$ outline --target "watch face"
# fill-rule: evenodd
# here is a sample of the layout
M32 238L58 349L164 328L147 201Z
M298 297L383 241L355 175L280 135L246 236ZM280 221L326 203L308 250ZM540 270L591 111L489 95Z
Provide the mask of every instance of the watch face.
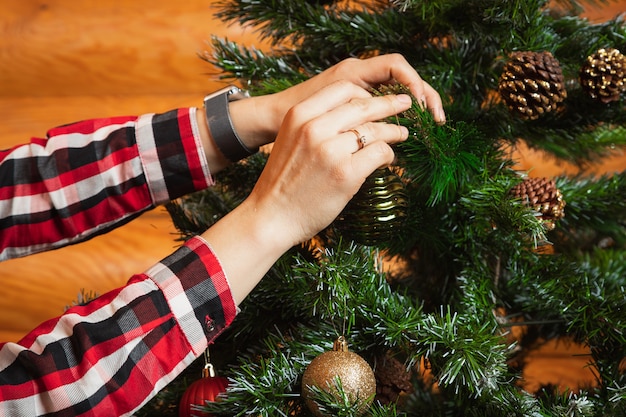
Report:
M251 97L247 90L243 90L235 86L229 86L211 93L205 96L204 101L205 103L217 97L225 96L228 101L234 101Z
M241 100L239 99L249 98L250 96L249 92L245 90L242 90L236 87L233 87L228 93L228 100L230 101Z

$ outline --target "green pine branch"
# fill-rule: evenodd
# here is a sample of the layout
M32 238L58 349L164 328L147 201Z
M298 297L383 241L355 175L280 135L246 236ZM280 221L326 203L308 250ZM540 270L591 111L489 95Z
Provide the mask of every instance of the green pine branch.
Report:
M213 36L211 40L212 52L206 52L199 57L221 70L220 78L243 80L243 84L254 94L268 94L283 90L308 78L313 72L304 71L298 64L297 56L287 50L280 53L268 54L254 47L245 47L229 40Z
M565 217L559 224L557 231L552 237L558 250L562 252L573 252L588 251L598 247L609 247L626 248L626 212L624 208L624 197L626 190L626 171L610 175L603 175L598 178L579 176L570 179L563 177L557 179L557 187L562 191L566 202Z

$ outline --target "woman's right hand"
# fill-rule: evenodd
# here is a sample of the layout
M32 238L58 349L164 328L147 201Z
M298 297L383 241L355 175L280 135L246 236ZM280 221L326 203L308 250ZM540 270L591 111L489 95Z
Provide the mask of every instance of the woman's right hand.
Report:
M346 81L336 81L327 85L291 108L285 116L267 164L251 194L243 203L210 229L203 235L215 252L228 276L235 299L239 302L248 294L277 259L292 246L310 238L332 222L358 190L368 175L378 168L392 162L394 157L390 144L405 140L409 134L406 128L380 121L408 109L412 103L408 95L373 96L362 86ZM364 145L357 139L362 136L366 139Z
M332 222L360 187L367 176L377 168L391 163L395 157L389 144L406 139L408 135L407 129L398 125L379 121L409 108L411 101L408 95L371 96L369 92L361 87L347 81L338 81L327 86L295 106L287 113L268 162L251 195L250 203L257 207L268 207L267 218L274 217L285 231L281 236L291 246L311 237ZM365 137L365 146L359 142L358 136Z

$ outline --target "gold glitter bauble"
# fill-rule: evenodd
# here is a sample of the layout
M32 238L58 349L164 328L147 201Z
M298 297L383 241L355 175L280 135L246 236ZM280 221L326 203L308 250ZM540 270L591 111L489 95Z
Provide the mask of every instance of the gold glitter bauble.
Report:
M317 404L312 398L312 392L310 388L314 386L332 395L339 400L341 395L336 389L335 379L339 377L343 389L351 403L358 403L359 416L369 408L376 392L376 379L373 371L367 362L357 354L349 351L345 338L341 337L336 340L332 351L325 352L313 359L305 371L302 378L302 394L310 411L317 417L329 417L329 415L321 412Z

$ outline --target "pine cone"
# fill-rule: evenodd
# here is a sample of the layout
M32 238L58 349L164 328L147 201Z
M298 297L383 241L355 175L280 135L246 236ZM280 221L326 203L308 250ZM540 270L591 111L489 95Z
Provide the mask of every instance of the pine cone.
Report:
M626 57L619 50L611 48L603 48L588 57L580 70L579 77L580 83L584 91L591 97L604 103L607 103L619 100L622 93L626 91Z
M522 200L522 202L532 208L539 213L545 225L548 230L553 230L555 226L553 222L564 218L564 212L565 202L561 192L556 186L555 181L547 178L527 178L522 182L513 187L510 191L511 195Z
M405 366L388 352L385 355L378 359L375 370L376 384L376 395L375 399L382 404L388 404L397 402L401 394L406 393L410 393L413 389L411 382L411 372L407 370Z
M546 113L556 110L559 104L564 101L567 95L564 82L564 77L559 63L549 51L542 52L513 52L504 67L498 86L499 92L511 112L526 120L535 120Z

